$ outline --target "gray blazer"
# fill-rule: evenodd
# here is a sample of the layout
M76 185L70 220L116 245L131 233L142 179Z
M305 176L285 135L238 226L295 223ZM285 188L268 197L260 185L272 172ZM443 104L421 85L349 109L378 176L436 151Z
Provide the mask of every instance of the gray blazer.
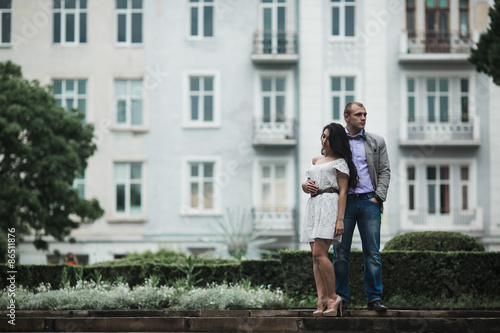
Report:
M364 142L368 167L372 182L373 187L375 190L375 197L381 202L385 202L387 197L387 193L390 181L390 167L385 140L381 136L374 134L365 132L365 138ZM382 204L381 206L381 212L382 210Z

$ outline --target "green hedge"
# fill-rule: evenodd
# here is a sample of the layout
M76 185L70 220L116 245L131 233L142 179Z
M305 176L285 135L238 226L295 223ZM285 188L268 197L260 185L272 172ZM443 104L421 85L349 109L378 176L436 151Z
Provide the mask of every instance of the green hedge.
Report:
M160 283L169 285L177 280L186 277L182 271L183 265L172 265L147 263L145 264L106 266L85 266L77 267L65 265L17 265L16 284L32 288L37 286L41 283L50 283L53 289L59 288L65 266L71 284L75 285L79 270L83 270L83 278L87 280L94 279L96 271L101 277L103 281L114 282L119 276L133 286L142 284L146 278L152 275L160 276ZM196 278L199 286L204 286L208 283L236 282L246 279L250 280L253 285L270 285L274 288L284 288L282 270L278 259L265 260L245 261L233 264L215 264L195 265L194 272L201 272ZM4 289L9 281L4 277L0 277L0 289ZM8 270L6 265L2 266L3 273Z
M469 251L485 251L484 246L471 236L457 232L431 231L424 231L422 232L411 232L396 236L387 242L384 247L384 250L397 251Z
M406 306L439 307L450 302L469 300L500 300L500 252L441 252L419 251L383 251L381 255L383 270L384 302L391 306L393 300L403 300ZM280 260L254 260L231 264L215 264L195 265L194 272L202 272L196 277L202 281L198 285L203 286L207 283L235 282L247 279L254 285L269 285L285 289L288 295L296 300L314 300L316 295L312 264L311 251L293 251L285 250L280 252ZM61 265L17 265L16 286L36 287L42 282L51 284L52 288L59 288L65 266L73 285L78 271L83 269L83 277L87 280L91 279L96 271L107 281L113 281L118 277L122 277L132 286L142 284L144 279L154 274L160 277L160 284L169 284L184 276L180 266L148 263L141 265L95 266L76 267ZM350 258L350 274L351 306L365 306L366 299L363 282L363 254L359 251L352 251ZM5 288L7 284L6 276L7 266L3 264L0 280L0 288Z
M416 306L438 306L449 301L455 301L466 298L473 299L487 299L492 300L500 298L500 252L465 252L383 251L381 255L383 270L383 300L389 300L394 297L408 300L408 304ZM309 297L316 297L311 255L310 251L281 251L280 256L285 278L285 289L290 296L305 299ZM350 282L351 304L361 306L366 305L366 298L363 282L363 271L364 263L362 251L352 251L350 258Z

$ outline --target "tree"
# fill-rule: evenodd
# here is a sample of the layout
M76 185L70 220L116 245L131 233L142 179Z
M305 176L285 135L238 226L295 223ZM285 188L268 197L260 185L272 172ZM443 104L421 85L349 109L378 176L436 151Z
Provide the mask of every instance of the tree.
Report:
M87 159L97 150L93 138L93 125L83 123L84 115L76 109L69 112L57 105L50 86L41 86L37 80L31 81L23 79L20 67L9 61L4 63L0 62L0 227L3 231L14 227L17 238L32 233L35 238L34 244L37 249L47 249L48 245L43 236L52 236L56 239L62 241L79 225L75 218L90 222L102 216L104 212L96 199L86 200L79 197L77 191L71 186L78 172L83 173L87 165Z
M485 73L492 78L494 83L500 86L500 0L495 0L495 6L489 9L490 25L487 31L481 35L476 47L471 50L471 55L469 59L469 62L476 66L477 71Z

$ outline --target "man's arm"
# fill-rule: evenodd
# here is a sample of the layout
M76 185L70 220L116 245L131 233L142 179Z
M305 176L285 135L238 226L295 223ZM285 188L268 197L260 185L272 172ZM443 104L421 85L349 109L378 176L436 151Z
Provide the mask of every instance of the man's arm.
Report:
M375 198L380 202L384 202L386 201L388 189L390 181L390 167L386 144L384 139L382 137L382 141L379 147L379 161L377 178L377 187L375 191Z

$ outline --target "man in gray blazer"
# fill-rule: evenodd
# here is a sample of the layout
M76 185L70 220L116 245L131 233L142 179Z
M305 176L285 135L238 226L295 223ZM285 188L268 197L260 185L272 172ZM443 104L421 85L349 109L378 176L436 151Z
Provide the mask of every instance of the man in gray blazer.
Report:
M380 240L381 214L383 210L383 203L386 199L390 178L390 168L386 145L384 139L380 136L365 132L366 117L367 113L365 107L360 102L350 102L345 106L344 115L346 123L346 132L349 138L353 160L358 172L358 185L354 188L349 188L348 192L346 209L344 219L344 231L341 244L334 247L334 253L333 264L335 269L336 283L336 293L343 298L343 309L345 310L349 301L349 259L353 234L356 224L360 233L364 258L364 284L367 298L368 310L384 311L388 309L381 303L382 293L382 266L380 256Z

